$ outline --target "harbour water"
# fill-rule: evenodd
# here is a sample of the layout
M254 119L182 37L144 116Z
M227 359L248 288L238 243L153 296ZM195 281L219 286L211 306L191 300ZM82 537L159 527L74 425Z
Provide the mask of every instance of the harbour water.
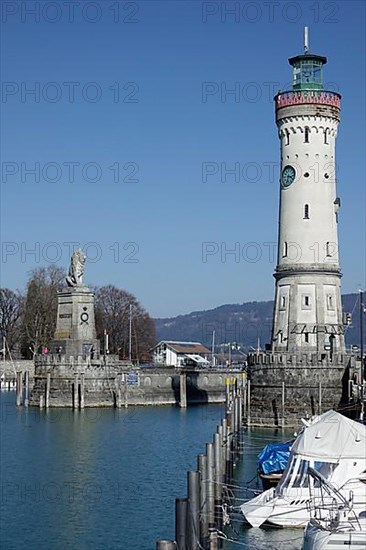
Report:
M174 407L159 407L119 409L86 409L74 412L70 409L54 409L46 410L15 408L15 392L2 392L0 396L1 410L1 535L0 542L2 550L19 550L25 547L40 550L63 550L67 548L78 550L154 550L157 539L174 538L174 498L186 496L186 470L196 469L196 454L204 451L204 444L209 441L224 413L223 405L209 405L193 407L184 410ZM230 531L229 535L239 540L235 543L226 543L225 549L239 548L275 550L298 550L301 545L302 532L298 530L281 530L245 529L239 521L234 527L237 533ZM269 440L284 438L284 434L267 431L249 431L244 438L245 457L237 472L238 483L253 478L256 470L256 454Z

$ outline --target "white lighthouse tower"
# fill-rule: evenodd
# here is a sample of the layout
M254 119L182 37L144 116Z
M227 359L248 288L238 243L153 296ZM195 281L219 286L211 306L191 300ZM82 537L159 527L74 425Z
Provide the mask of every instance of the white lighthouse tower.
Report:
M271 347L272 352L291 353L316 353L329 354L345 352L340 285L341 272L339 264L337 226L340 201L336 193L336 175L335 144L340 116L340 95L334 92L324 91L322 83L323 67L327 61L325 57L309 53L308 32L305 28L305 54L288 59L293 71L293 87L291 91L280 92L275 98L276 118L281 148L280 200L279 216L278 259L275 273L276 287Z

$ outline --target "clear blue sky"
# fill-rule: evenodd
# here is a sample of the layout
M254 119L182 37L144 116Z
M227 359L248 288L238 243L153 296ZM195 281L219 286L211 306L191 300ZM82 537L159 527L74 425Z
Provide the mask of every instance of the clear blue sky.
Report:
M268 244L277 242L278 190L278 167L272 179L268 163L278 163L279 148L271 90L285 89L292 76L287 58L302 52L303 26L310 25L310 51L328 57L324 81L342 94L342 120L337 144L338 194L343 199L339 226L344 292L355 292L365 281L365 3L360 1L279 3L247 2L154 1L116 2L106 1L74 5L73 21L70 8L60 2L57 12L52 2L40 2L40 16L24 12L35 7L35 2L2 2L2 82L2 169L1 191L2 287L24 288L30 268L48 264L55 256L59 265L69 266L69 242L90 243L86 280L89 284L114 284L134 293L153 316L169 316L224 304L273 298L275 260L270 257ZM231 165L239 163L243 173L238 183L229 175L226 182L220 182L220 172L202 181L203 162ZM211 250L232 249L238 242L243 255L239 261L232 255L221 261L219 252L202 261L202 247L204 242L217 243ZM232 95L221 98L217 88L233 88L239 82L240 102ZM212 81L212 94L202 101L202 83ZM26 171L37 163L40 181ZM236 16L225 13L225 7L240 6ZM39 98L25 92L39 86ZM119 182L113 182L118 164L120 168ZM77 163L73 182L70 163ZM247 261L262 252L258 261ZM100 179L92 183L98 168Z

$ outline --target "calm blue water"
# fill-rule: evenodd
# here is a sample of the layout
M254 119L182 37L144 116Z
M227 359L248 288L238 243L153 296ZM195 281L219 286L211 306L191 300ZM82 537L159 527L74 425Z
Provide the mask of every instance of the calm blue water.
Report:
M174 538L174 498L186 496L186 471L196 467L196 456L211 438L224 412L222 405L190 407L186 411L173 407L83 410L75 413L70 410L17 409L15 405L15 392L0 394L1 416L1 532L0 545L2 550L17 550L25 547L40 550L154 550L157 538ZM240 522L234 526L239 534L231 533L242 544L226 544L226 548L271 549L300 549L300 541L292 542L288 539L299 538L300 532L283 531L243 530ZM278 435L268 432L250 432L245 437L246 458L237 473L239 481L249 479L255 475L256 454L268 440L273 440Z

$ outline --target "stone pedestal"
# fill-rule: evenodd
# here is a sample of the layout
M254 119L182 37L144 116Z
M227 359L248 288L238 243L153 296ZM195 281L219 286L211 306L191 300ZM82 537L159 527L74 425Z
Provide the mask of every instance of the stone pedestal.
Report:
M349 387L351 356L344 354L335 354L331 360L328 354L325 362L319 357L317 361L311 354L280 354L277 361L265 361L265 355L260 362L260 356L252 354L248 358L248 374L250 385L247 398L250 403L250 418L250 426L269 427L293 427L298 426L300 419L323 413L327 410L332 409L341 411L349 409Z
M100 344L96 337L94 310L94 294L88 287L80 286L64 289L58 293L58 305L56 329L52 346L51 353L61 355L67 359L71 356L75 358L79 357L95 359L99 357L100 351Z

